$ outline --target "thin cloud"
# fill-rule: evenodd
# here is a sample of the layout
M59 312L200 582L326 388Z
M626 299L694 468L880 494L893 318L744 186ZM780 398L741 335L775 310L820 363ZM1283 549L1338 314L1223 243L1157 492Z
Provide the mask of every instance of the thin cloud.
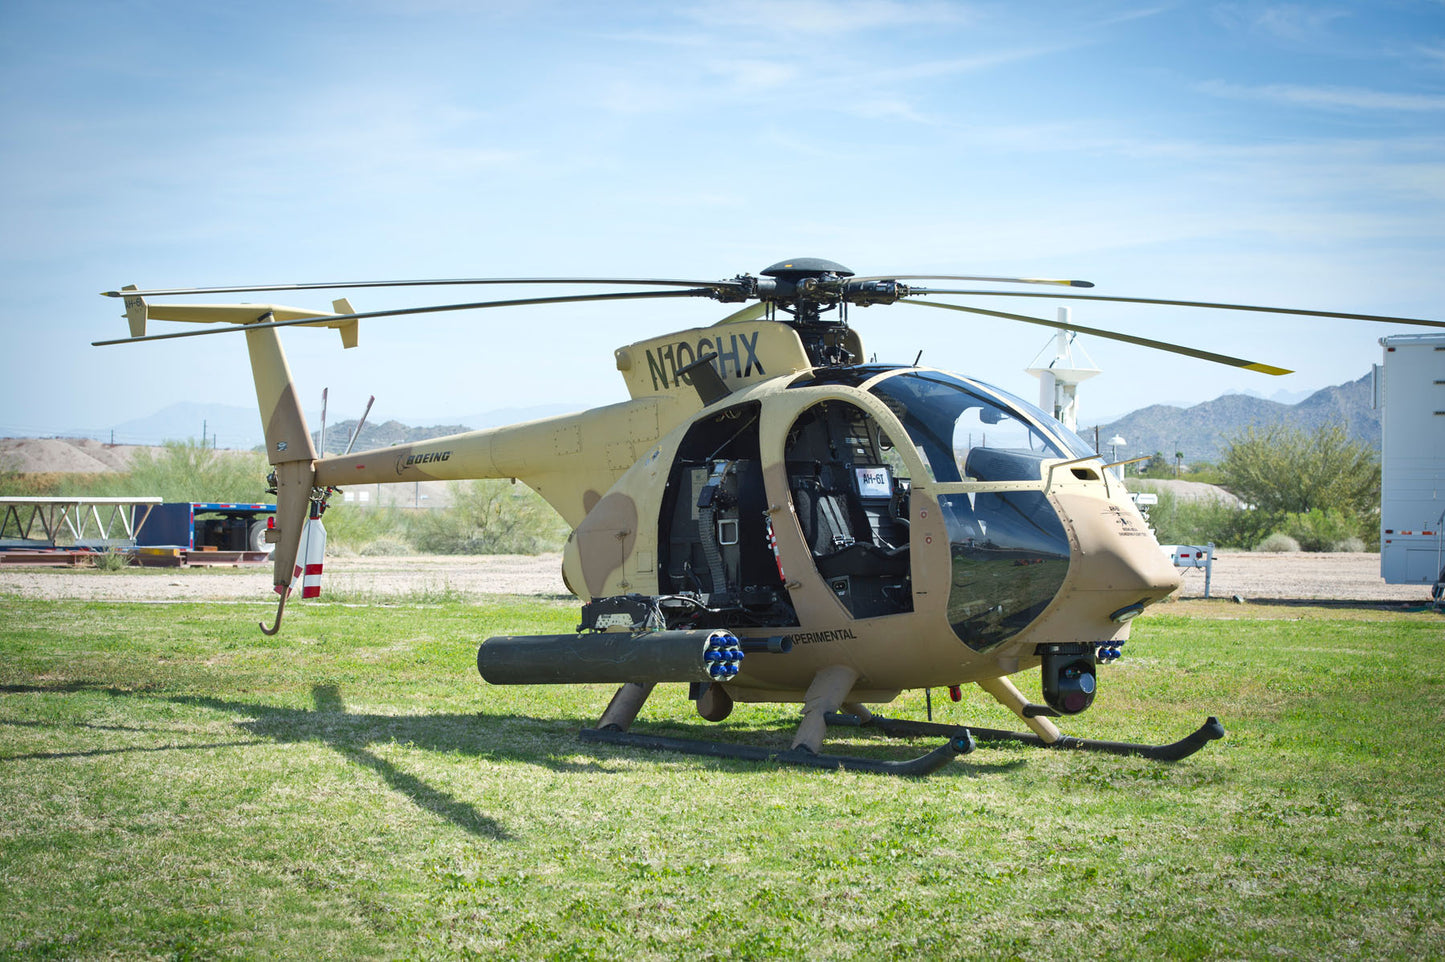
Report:
M1196 87L1202 93L1227 99L1246 100L1326 110L1370 110L1416 112L1445 111L1445 95L1394 93L1353 87L1280 84L1256 86L1247 86L1211 80Z
M956 3L907 3L894 0L741 0L724 0L698 4L684 11L684 15L710 26L746 30L764 30L779 37L834 36L871 31L892 27L965 23L974 19L968 5Z
M1351 15L1347 11L1298 3L1286 3L1266 5L1230 3L1218 5L1213 12L1216 19L1227 27L1242 28L1269 35L1292 44L1315 43L1328 33L1334 23Z
M1426 60L1430 62L1433 67L1445 68L1445 43L1438 43L1431 46L1419 46L1415 48L1417 53Z

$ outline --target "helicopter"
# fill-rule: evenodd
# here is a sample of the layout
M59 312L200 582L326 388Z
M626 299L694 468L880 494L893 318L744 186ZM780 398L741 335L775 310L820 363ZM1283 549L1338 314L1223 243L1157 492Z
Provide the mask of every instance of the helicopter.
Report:
M272 531L276 617L267 634L279 631L288 595L320 559L301 547L335 492L350 484L510 478L536 490L568 524L562 578L582 603L575 634L489 637L477 649L478 674L493 685L618 684L618 690L585 740L649 749L904 775L926 775L987 741L1178 761L1225 735L1214 716L1175 743L1152 745L1065 736L1055 722L1092 706L1102 667L1119 658L1135 617L1179 588L1180 578L1120 481L1095 449L1050 414L981 380L921 365L868 362L851 311L903 303L1057 328L1057 321L932 299L938 296L1040 297L1249 311L1445 327L1440 321L1261 306L1090 294L1087 280L969 275L859 275L832 260L797 258L719 281L642 278L472 278L106 291L124 302L131 336L93 343L98 346L238 331L246 335L277 507ZM716 322L620 346L613 355L630 400L572 414L333 457L318 457L277 331L295 325L336 328L346 349L357 345L359 322L406 315L548 304L700 297L742 307ZM591 285L619 290L357 312L341 297L330 312L268 304L153 303L149 298L237 293L467 285ZM802 711L789 749L668 737L631 730L656 684L686 683L700 718L719 723L740 703L801 703ZM972 683L1014 712L1025 732L888 718L868 707L889 704L906 690L947 688L955 699ZM945 742L922 755L899 761L826 753L828 726L864 726L890 737L942 737ZM1072 323L1071 330L1273 375L1290 373L1273 365ZM1038 670L1042 705L1023 695L1010 676ZM149 320L196 322L220 326L148 335ZM967 282L971 287L927 287L917 281Z

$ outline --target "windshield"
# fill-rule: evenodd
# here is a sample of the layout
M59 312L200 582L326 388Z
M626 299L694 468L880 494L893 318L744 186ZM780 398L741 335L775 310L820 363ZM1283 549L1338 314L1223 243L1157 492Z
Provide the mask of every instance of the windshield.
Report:
M1021 631L1043 611L1061 588L1069 567L1070 547L1063 525L1043 492L1035 491L941 494L938 499L949 534L952 575L947 609L949 621L959 638L980 652L996 646Z
M1025 401L993 388L934 371L910 371L879 381L871 389L901 421L918 450L933 481L964 481L1037 480L1041 474L1040 463L1045 459L1072 459L1094 455L1092 449L1064 426Z

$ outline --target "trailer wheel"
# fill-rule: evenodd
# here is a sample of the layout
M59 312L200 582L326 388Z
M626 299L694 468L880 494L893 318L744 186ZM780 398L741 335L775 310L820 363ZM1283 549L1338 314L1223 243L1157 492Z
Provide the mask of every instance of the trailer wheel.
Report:
M273 552L275 546L264 539L268 525L266 519L253 521L250 526L248 536L249 551Z

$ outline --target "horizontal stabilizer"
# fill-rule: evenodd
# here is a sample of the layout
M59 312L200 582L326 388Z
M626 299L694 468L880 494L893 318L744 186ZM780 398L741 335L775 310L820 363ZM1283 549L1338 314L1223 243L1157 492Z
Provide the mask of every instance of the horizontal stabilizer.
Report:
M143 297L123 294L138 289L133 284L122 289L131 337L145 337L148 319L198 323L228 323L242 325L273 321L303 321L316 318L316 323L298 325L330 327L339 330L345 348L355 347L358 342L358 321L349 317L356 312L344 297L333 302L334 313L272 304L214 304L148 303ZM347 319L330 321L338 316Z

